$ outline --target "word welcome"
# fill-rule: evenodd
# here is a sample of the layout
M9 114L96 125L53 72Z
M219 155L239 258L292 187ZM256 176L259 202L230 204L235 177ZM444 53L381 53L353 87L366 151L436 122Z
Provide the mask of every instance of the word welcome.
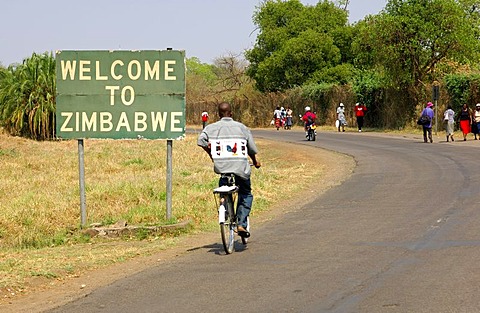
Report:
M123 79L124 75L120 73L120 70L126 68L126 72L129 79L135 81L141 78L143 76L144 81L151 80L160 80L160 60L155 60L152 65L152 62L146 59L143 63L143 67L141 62L137 60L130 60L126 66L123 60L113 60L106 74L101 72L101 61L95 61L95 66L92 67L92 60L61 60L61 68L62 78L64 81L68 79L73 80L77 79L81 81L89 81L93 78L97 81L107 81L111 79L118 81ZM171 74L175 71L173 67L176 63L176 60L165 60L163 64L163 78L165 81L176 80L176 76Z

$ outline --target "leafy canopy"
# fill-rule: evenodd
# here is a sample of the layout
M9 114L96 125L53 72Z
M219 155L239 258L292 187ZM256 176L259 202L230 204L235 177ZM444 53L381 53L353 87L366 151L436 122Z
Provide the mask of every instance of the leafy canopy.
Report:
M351 57L350 45L352 36L351 27L347 25L347 12L339 8L332 2L324 0L319 2L314 6L305 6L298 0L279 1L269 0L263 2L254 14L254 22L260 31L255 45L251 50L246 52L246 57L250 64L246 74L255 80L257 88L261 91L281 91L311 83L332 82L332 78L341 82L348 80L351 75L350 68L341 65L348 62Z
M436 0L389 0L384 11L377 15L369 17L357 25L358 35L354 41L353 47L356 58L356 66L363 68L375 68L383 73L391 85L419 87L430 81L437 79L436 68L439 63L449 60L454 60L458 62L467 62L476 58L478 47L478 10L472 10L472 5L467 4L474 1Z

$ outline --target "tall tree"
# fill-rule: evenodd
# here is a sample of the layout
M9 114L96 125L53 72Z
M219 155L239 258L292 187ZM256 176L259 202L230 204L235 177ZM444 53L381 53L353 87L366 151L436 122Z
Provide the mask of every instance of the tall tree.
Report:
M345 62L351 57L350 46L352 34L347 23L347 12L338 7L331 1L320 1L314 6L305 6L298 0L268 0L263 2L254 14L254 21L260 31L255 46L245 54L250 64L246 74L255 80L257 88L262 91L281 91L309 83L319 83L330 76L324 74L329 70L333 69ZM344 69L335 73L341 77L344 73Z
M468 15L466 9L472 7L467 5L467 0L463 0L464 4L454 0L389 0L384 12L358 23L358 35L354 43L357 65L365 67L375 68L381 71L390 83L394 86L407 89L415 105L423 100L424 85L437 79L436 66L441 62L448 60L454 60L458 62L465 62L476 59L478 44L477 36L479 23L474 22L473 14Z

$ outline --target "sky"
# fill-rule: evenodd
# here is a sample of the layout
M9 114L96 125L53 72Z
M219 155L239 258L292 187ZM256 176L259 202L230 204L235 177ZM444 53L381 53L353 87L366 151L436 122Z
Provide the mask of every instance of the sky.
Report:
M253 13L262 0L94 0L71 1L67 0L2 0L0 4L0 63L5 66L15 63L19 63L34 53L54 52L58 50L164 50L169 47L178 50L185 50L186 58L197 57L204 63L213 63L214 59L226 55L240 55L247 49L251 49L254 45L257 33L252 20ZM349 9L349 19L352 24L369 14L377 14L385 7L387 0L350 0ZM315 5L319 0L300 0L304 5Z

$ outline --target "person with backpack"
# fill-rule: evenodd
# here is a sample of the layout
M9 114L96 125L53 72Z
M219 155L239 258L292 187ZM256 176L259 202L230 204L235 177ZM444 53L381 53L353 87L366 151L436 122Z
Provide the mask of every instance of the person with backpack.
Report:
M432 102L428 102L426 106L423 110L421 116L425 116L427 119L427 123L422 124L424 142L427 143L428 141L429 139L430 143L433 143L432 130L432 122L434 117L434 113L433 108L434 106ZM427 139L427 134L428 136L428 140Z

